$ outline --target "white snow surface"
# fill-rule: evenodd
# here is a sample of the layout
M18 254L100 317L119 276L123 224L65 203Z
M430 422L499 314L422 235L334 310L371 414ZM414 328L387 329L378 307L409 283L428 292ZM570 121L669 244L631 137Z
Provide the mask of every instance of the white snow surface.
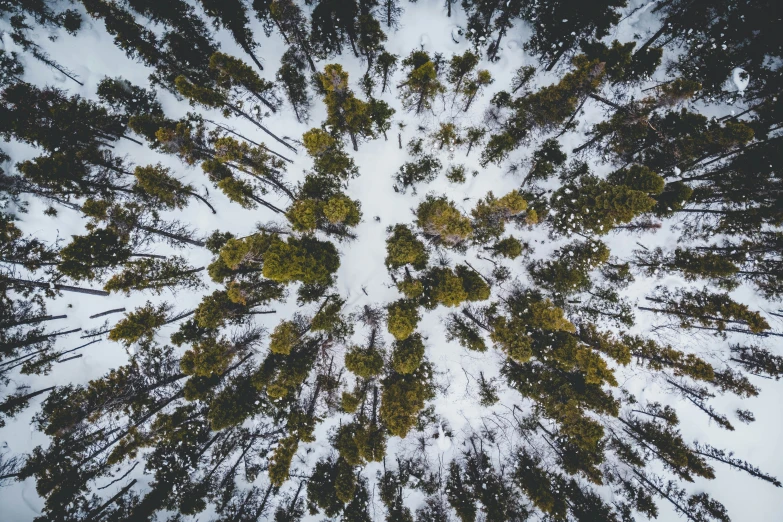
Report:
M352 153L361 175L349 183L348 195L361 201L364 218L356 230L358 241L337 244L342 256L336 288L347 301L346 310L400 298L384 267L386 226L414 221L412 211L428 192L444 193L466 212L490 190L499 196L519 187L523 174L508 174L507 165L480 167L476 148L466 159L464 149L440 154L444 166L462 163L479 174L461 185L449 183L443 175L430 184L417 186L418 194L392 192L393 175L408 158L407 151L398 149L396 124L384 139L361 144L358 153ZM426 339L428 359L433 363L436 383L444 389L432 403L441 423L429 433L427 457L434 467L458 455L465 436L480 429L495 412L502 416L513 405L528 409L531 403L501 384L500 402L490 410L479 405L476 381L481 371L487 380L497 376L504 357L494 349L482 354L467 351L454 342L446 342L442 320L450 311L441 307L425 315L418 329ZM618 369L618 381L642 399L677 403L684 438L728 449L774 476L783 477L783 433L779 397L783 395L783 383L750 377L762 390L760 397L742 401L732 396L719 397L713 404L727 414L738 408L752 408L758 420L749 426L736 421L734 433L709 424L707 417L682 401L666 395L646 371ZM43 31L34 38L55 60L80 76L83 88L31 58L26 58L24 79L37 85L48 84L94 100L97 83L105 76L119 76L144 87L151 70L127 58L100 23L85 15L85 26L75 37L59 31L53 43ZM256 223L281 219L266 209L243 210L210 186L199 168L187 168L176 158L121 139L114 152L137 164L162 163L195 187L209 187L209 196L218 213L214 216L195 200L187 209L170 215L199 229L205 235L217 229L241 236L252 232ZM403 111L394 91L379 96L397 109L394 120L404 122L403 146L423 124L430 132L439 122L452 121L458 124L478 123L492 93L508 88L517 66L537 63L518 43L526 41L530 30L519 24L511 30L495 64L484 59L479 66L490 70L496 81L466 114L450 106L450 96L435 104L434 113L418 118ZM404 57L417 46L449 56L469 49L469 41L452 41L453 26L466 26L465 14L456 4L449 20L440 0L421 0L414 4L405 2L400 31L387 33L386 50ZM697 479L690 492L706 491L725 504L734 521L778 522L783 512L783 496L771 485L716 463L717 480ZM90 315L121 306L130 311L148 301L169 301L180 311L195 308L202 294L217 288L204 278L211 286L206 292L156 295L138 292L106 298L67 293L48 304L51 314L67 314L69 328L97 329L106 319L111 326L122 316L118 314L91 320ZM126 362L131 355L120 346L105 339L83 350L84 357L57 366L50 376L24 377L33 389L56 384L85 383ZM20 215L23 231L53 241L84 232L81 218L65 208L54 219L43 214L46 204L31 198L29 213ZM0 521L26 522L38 515L43 504L31 479L0 489ZM0 431L0 441L6 442L11 453L24 453L49 442L44 435L28 427L40 401L37 397L25 411ZM342 420L336 415L316 427L317 443L301 444L291 471L305 474L329 448L327 433ZM296 138L325 119L324 105L316 99L309 124L298 124L289 106L265 121L278 134ZM606 40L630 41L635 33L643 36L656 30L658 22L647 5L616 27ZM252 23L265 67L262 76L273 80L285 45L278 33L266 38L258 21ZM565 151L581 144L592 123L603 117L603 107L588 101L577 132L566 133L561 142ZM535 259L549 255L559 244L548 239L545 227L512 232L535 248ZM669 274L660 280L639 278L627 293L640 299L658 284L674 288L687 283ZM358 81L366 66L348 53L316 65L338 62L348 71L355 91L361 97ZM603 237L616 257L625 258L637 247L636 237L620 234ZM279 145L247 122L233 118L229 123L240 132L289 156ZM668 222L659 233L641 238L646 247L674 248L676 237ZM298 309L293 291L275 316L261 316L258 320L270 330L282 319ZM182 117L191 107L163 91L158 92L168 117ZM675 346L712 345L716 354L725 342L682 335L671 339ZM291 182L301 179L310 162L302 149L287 170ZM34 156L33 148L14 142L2 146L15 162ZM748 288L739 288L735 295L756 309L774 310ZM208 250L192 248L180 251L195 266L205 266L212 259ZM225 52L248 59L224 30L216 36ZM388 454L417 445L415 432L406 439L389 440ZM648 333L656 318L637 312L637 331ZM82 344L76 333L58 340L59 346L67 349ZM660 522L678 519L666 503L660 502ZM528 159L536 144L516 150L510 161ZM536 75L537 87L557 80L557 71ZM420 493L411 491L405 502L414 511L422 502ZM158 339L165 343L177 324L162 328ZM593 171L604 175L612 167L593 160ZM148 479L139 466L131 476L144 485ZM372 480L380 464L367 465L363 474ZM479 270L489 272L492 264L469 258ZM225 121L219 112L198 110L213 120ZM376 519L382 521L384 510L375 495ZM169 246L156 245L155 254L174 252ZM275 205L287 206L287 199L269 195ZM119 484L101 492L108 497L117 491ZM514 270L524 281L522 265L517 261ZM3 38L4 48L15 50L9 38ZM452 262L459 262L463 256L449 253ZM773 327L781 327L780 321L768 316ZM630 3L628 12L646 2ZM209 511L196 518L208 521Z
M737 89L740 94L743 94L749 84L750 80L749 76L745 70L739 67L732 70L732 80Z

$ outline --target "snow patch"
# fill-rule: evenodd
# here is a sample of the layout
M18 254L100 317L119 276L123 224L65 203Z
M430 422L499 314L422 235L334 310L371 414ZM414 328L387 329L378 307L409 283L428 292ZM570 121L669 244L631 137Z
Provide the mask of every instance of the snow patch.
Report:
M749 83L749 75L744 69L737 67L732 72L732 80L740 94L743 94Z

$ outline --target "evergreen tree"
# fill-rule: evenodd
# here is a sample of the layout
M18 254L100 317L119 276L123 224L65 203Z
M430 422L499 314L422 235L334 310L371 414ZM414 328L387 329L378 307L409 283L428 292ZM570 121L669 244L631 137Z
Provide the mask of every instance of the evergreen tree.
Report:
M328 115L324 125L336 136L349 135L354 151L358 150L359 139L375 138L377 131L384 127L384 122L393 114L393 110L389 110L385 120L378 122L373 117L373 112L372 104L358 100L348 86L348 74L344 72L340 65L332 64L326 66L324 73L320 74L319 79L325 96L324 100L327 106ZM375 102L381 104L384 102Z
M452 247L458 247L472 235L472 228L469 219L460 213L453 203L444 197L435 198L429 194L426 199L420 204L416 211L416 224L426 236L441 244Z
M402 89L401 96L403 107L420 115L423 110L430 110L436 95L445 92L445 88L438 79L438 71L429 54L423 51L414 51L402 61L403 67L407 69L405 80L397 86Z
M288 99L294 111L298 122L305 123L309 120L309 114L311 103L310 97L307 91L307 81L305 76L302 71L305 65L298 54L293 48L289 48L283 55L281 59L281 66L277 73L278 80L282 85Z
M589 7L579 3L558 3L551 9L546 9L541 6L531 5L524 6L521 16L535 28L531 38L526 44L526 48L547 64L547 70L551 70L562 57L573 53L580 42L586 40L599 40L610 33L611 28L620 21L620 14L616 9L627 6L625 0L611 0Z
M247 15L247 11L244 3L239 0L220 1L210 0L199 0L206 14L211 17L216 28L221 27L229 31L236 42L251 58L261 71L263 67L255 55L255 49L257 45L248 26L250 21Z
M504 97L493 97L494 103L511 110L511 114L507 120L503 122L499 133L492 134L482 155L482 164L493 162L498 163L507 157L510 152L533 132L546 132L561 124L574 113L582 100L600 86L605 74L604 66L596 60L591 61L581 55L574 59L575 70L564 75L558 83L543 88L536 92L525 94L513 100L500 103Z

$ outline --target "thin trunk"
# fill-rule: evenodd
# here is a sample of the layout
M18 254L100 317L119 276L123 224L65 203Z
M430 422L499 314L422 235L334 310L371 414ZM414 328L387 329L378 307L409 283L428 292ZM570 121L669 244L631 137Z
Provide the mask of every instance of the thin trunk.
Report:
M664 20L660 29L640 47L635 51L634 56L639 55L644 52L661 36L666 32L668 19Z
M244 38L241 42L238 42L240 46L248 55L251 59L262 72L264 69L262 65L255 55L251 46Z
M251 199L277 213L284 214L286 212L268 202L252 194Z
M587 96L612 107L619 111L626 111L626 108L599 95L594 93L588 93Z
M179 272L171 277L179 277L196 273L203 271L206 267L201 267ZM170 279L169 277L164 277L160 278L156 278L150 279L147 282L152 283L165 280ZM145 286L135 288L146 288ZM126 310L123 307L122 311Z
M632 467L631 470L639 479L655 491L661 497L669 501L675 508L675 510L685 515L690 520L693 522L700 522L689 514L690 513L674 499L649 480L641 473Z
M83 83L70 74L61 66L54 61L49 58L46 54L41 52L37 50L31 50L34 57L44 63L48 66L58 71L71 80L83 87L85 83ZM34 44L36 48L39 46Z
M469 109L478 93L478 91L475 92L469 97L463 110L463 112L467 112Z
M128 136L124 134L123 134L119 137L128 140L139 145L145 145L142 142Z
M147 232L153 234L168 238L176 241L201 247L205 247L205 243L201 241L194 240L180 235L168 232L151 227L139 225L139 229Z
M424 106L425 99L425 95L422 91L419 96L419 99L417 103L416 114L420 114Z
M266 151L290 163L294 161L270 149L263 144L258 143L240 134L235 131L216 122L208 120L215 125L228 132L236 136L241 138L249 143Z
M782 483L774 477L761 472L746 462L735 459L727 458L711 453L695 450L694 453L710 458L728 465L731 467L744 471L753 476L772 483L777 487L783 487Z
M572 150L572 154L577 154L586 149L594 145L602 139L604 135L597 135L592 138L587 142Z
M140 462L138 460L128 471L121 476L107 484L107 485L96 488L99 490L102 490L107 488L116 483L123 480L137 467Z
M273 178L269 178L257 175L251 171L244 168L240 165L233 163L229 162L225 162L226 165L248 175L253 177L261 182L273 187L277 188L286 193L292 200L296 199L292 192L284 185L280 182L273 180Z
M137 479L133 479L132 481L111 498L95 510L89 515L85 518L85 522L88 522L93 520L109 506L114 503L122 497L137 482Z
M67 318L67 315L60 315L56 316L50 315L46 315L24 320L7 323L0 323L0 327L4 329L22 325L33 324L47 321L60 319Z
M47 392L53 390L56 386L52 386L25 395L16 397L12 397L0 404L0 412L10 412L14 408L26 402L30 399Z
M568 128L577 116L588 98L586 96L579 105L568 121L564 124L563 129L555 138L556 139L560 138L566 131L567 133Z
M265 98L258 93L254 91L250 91L253 96L266 106L268 108L273 112L271 113L277 113L277 108L273 105Z
M235 105L228 103L225 105L232 110L237 114L242 116L262 130L274 139L291 150L296 153L297 149L273 133L268 129L262 125L254 118Z
M317 69L312 59L312 58L308 43L308 37L302 34L300 28L296 24L294 31L295 35L294 35L308 62L311 68L311 72L313 73L317 72Z
M548 72L552 70L556 64L567 50L566 48L561 48L552 60L548 65L545 70Z
M44 341L50 338L77 332L83 330L80 328L76 328L74 329L65 331L55 332L42 336L26 339L19 342L11 343L4 345L4 349L14 349L26 346L42 341Z
M185 193L194 197L203 202L211 210L213 214L217 213L213 206L203 197L195 192L185 191Z
M258 520L262 515L266 507L268 500L273 488L273 484L272 486L271 482L266 491L263 499L255 513L254 520Z
M169 319L163 323L163 325L167 325L192 315L195 313L195 309L175 316Z
M493 61L497 54L502 38L505 34L506 31L501 30L499 34L497 40L492 44L488 50L488 60Z
M10 370L28 363L36 355L48 350L43 348L42 350L38 350L4 363L0 364L0 366L5 366L4 368L0 369L0 374L4 373ZM86 347L102 340L97 339L72 349L57 353L54 357L58 357L65 354L73 352ZM16 362L16 364L8 366L10 364ZM65 361L57 361L61 363ZM23 359L27 360L22 361Z
M705 319L713 321L717 321L726 323L747 324L747 321L741 320L731 320L707 315L697 316L684 312L668 309L658 309L649 307L637 306L639 310L663 313L669 315L675 315L684 317L688 317L696 319Z
M151 254L135 253L134 254L130 254L129 257L138 257L142 258L159 259L167 259L167 256Z

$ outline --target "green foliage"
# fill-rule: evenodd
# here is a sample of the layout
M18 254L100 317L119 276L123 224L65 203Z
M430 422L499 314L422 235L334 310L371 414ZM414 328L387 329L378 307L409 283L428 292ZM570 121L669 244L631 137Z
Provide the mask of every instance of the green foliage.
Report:
M663 48L648 48L639 53L633 53L637 42L630 42L623 44L616 40L612 41L611 48L598 40L584 41L580 43L581 51L591 60L596 59L604 63L607 77L611 83L638 83L651 77L660 64L663 52Z
M492 253L492 257L501 256L510 259L515 259L521 255L525 251L526 247L519 240L512 236L504 238L497 241L491 246L487 247Z
M550 221L555 229L562 233L585 232L602 235L607 233L619 224L628 223L636 217L652 210L656 204L656 200L649 196L649 192L658 189L662 180L644 167L632 168L628 170L618 171L613 179L627 181L645 190L639 190L623 184L615 184L601 180L589 174L581 175L577 181L568 183L553 193L550 203L553 212Z
M402 61L403 67L407 69L406 78L398 87L402 89L401 96L403 107L407 110L419 114L423 111L431 109L435 96L446 90L437 78L438 74L435 65L426 51L414 51Z
M288 355L301 337L302 333L296 323L292 321L281 321L275 328L270 337L270 341L269 348L272 353L283 355Z
M472 235L472 229L470 220L462 214L451 201L444 197L435 197L430 195L421 202L416 211L416 223L425 235L447 246L458 246Z
M387 330L398 340L404 340L413 333L421 318L416 303L409 300L401 299L391 303L387 307Z
M380 418L391 436L405 437L416 422L417 415L431 395L430 386L428 376L430 370L428 364L422 364L414 373L405 375L393 374L383 381L383 392L381 398L381 405L379 410Z
M394 228L392 234L387 240L387 255L385 261L387 267L393 269L397 269L409 264L415 269L420 270L425 267L429 257L425 245L419 240L416 237L409 227L398 223Z
M421 334L415 333L402 340L398 340L394 342L391 360L391 366L394 371L401 374L409 374L415 372L423 361L425 349Z
M276 237L272 239L263 259L263 275L272 280L282 282L298 281L308 284L330 284L332 280L332 275L339 267L340 262L338 252L332 243L320 241L306 236L299 239L291 237L285 242Z
M370 378L380 374L383 369L384 362L382 353L377 348L363 348L355 346L346 352L345 357L345 365L347 369L359 377L364 378Z
M498 238L504 233L506 223L513 221L521 221L521 215L527 208L527 203L521 194L517 191L513 191L497 199L492 192L487 193L485 198L478 201L471 213L473 220L473 231L474 241L482 244L492 239Z
M156 330L166 323L167 319L167 315L171 308L167 303L163 303L157 306L148 301L146 305L129 313L113 327L109 333L109 339L113 341L122 342L124 345L129 346L135 343L146 340L151 340L155 334Z
M202 341L193 345L192 349L185 352L180 362L180 367L183 373L187 375L195 375L201 377L209 377L224 373L233 358L235 351L231 344L227 339L211 337L207 337Z
M352 142L354 150L358 150L358 139L376 138L378 131L386 128L386 123L395 112L384 103L376 100L372 103L365 102L358 99L348 87L348 75L339 64L329 64L319 76L320 86L325 96L324 101L327 107L327 118L324 124L333 135L339 136L348 134Z

